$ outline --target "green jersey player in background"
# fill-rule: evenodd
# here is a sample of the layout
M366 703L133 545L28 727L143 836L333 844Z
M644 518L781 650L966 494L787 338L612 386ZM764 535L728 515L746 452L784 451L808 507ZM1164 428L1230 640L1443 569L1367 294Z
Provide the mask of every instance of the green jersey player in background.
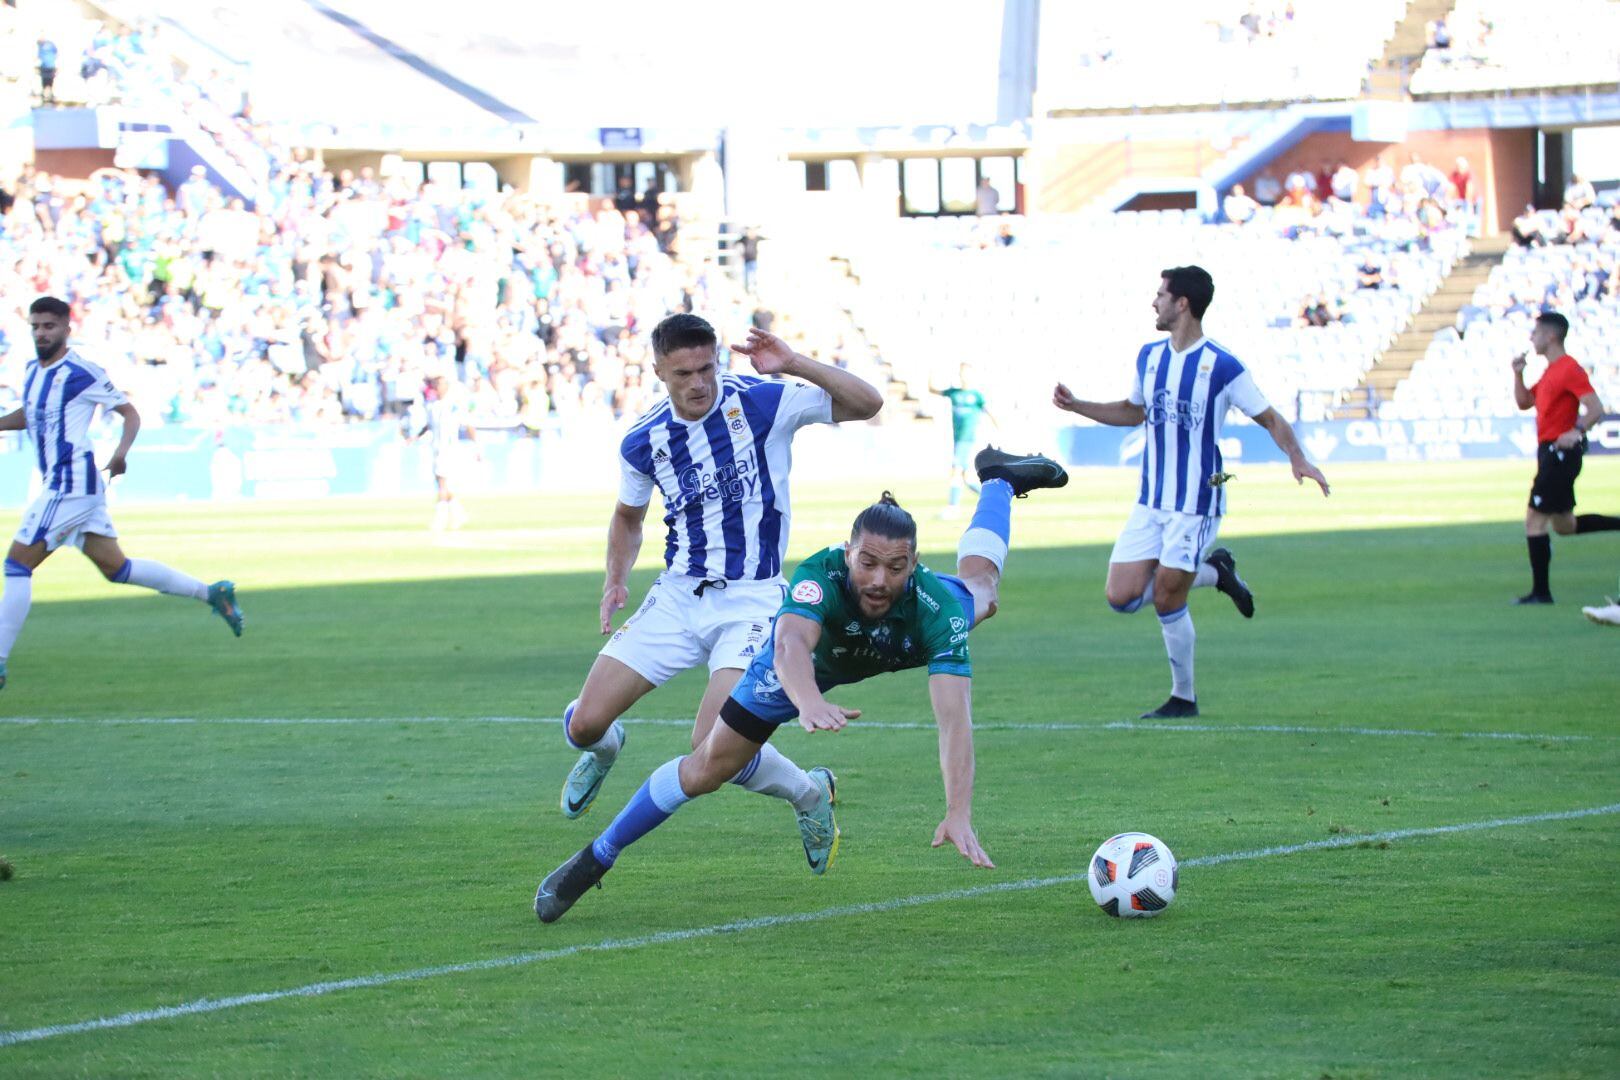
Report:
M953 445L952 460L947 508L942 516L951 517L957 513L964 482L977 493L978 489L968 477L968 470L973 462L974 447L978 444L980 419L987 418L993 424L998 423L988 410L985 395L979 390L973 388L972 365L964 362L959 367L957 386L942 389L934 385L930 385L930 391L946 398L951 406Z
M653 772L605 831L542 880L534 906L542 923L556 921L611 868L623 849L667 820L682 805L756 768L763 747L780 724L796 719L808 732L840 730L861 712L827 700L826 691L889 671L927 667L931 704L937 721L947 810L932 839L934 847L949 842L976 867L994 866L975 835L971 819L974 771L968 631L996 612L1002 571L1008 550L1012 499L1038 488L1063 486L1069 477L1059 464L1039 454L1021 458L987 447L974 462L982 485L978 506L958 548L957 576L939 575L918 563L916 522L888 493L856 517L848 543L819 551L800 565L767 642L723 704L705 739L689 754L668 761ZM808 789L793 799L811 872L822 874L835 858L839 835L833 816L834 776L825 768L810 769Z

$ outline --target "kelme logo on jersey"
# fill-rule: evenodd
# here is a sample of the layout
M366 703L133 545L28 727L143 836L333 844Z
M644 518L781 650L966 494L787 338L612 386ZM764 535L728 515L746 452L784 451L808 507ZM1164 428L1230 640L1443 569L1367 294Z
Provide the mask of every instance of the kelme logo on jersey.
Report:
M678 512L692 502L716 499L726 502L739 502L754 494L760 484L755 454L751 451L747 456L728 463L708 472L698 465L690 465L676 476L680 489L678 499L668 507L671 512Z
M791 591L792 599L797 602L809 605L819 604L823 598L823 592L819 584L812 580L805 580L796 584Z
M1151 405L1146 412L1146 423L1150 425L1160 425L1170 422L1184 429L1191 430L1203 422L1204 406L1202 402L1177 400L1174 392L1166 388L1155 391Z

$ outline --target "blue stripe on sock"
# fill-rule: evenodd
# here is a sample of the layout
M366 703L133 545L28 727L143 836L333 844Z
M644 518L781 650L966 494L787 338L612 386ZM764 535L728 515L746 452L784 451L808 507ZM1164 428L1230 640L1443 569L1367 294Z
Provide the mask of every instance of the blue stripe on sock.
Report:
M745 784L756 772L762 762L762 751L756 753L737 775L732 778L730 783L741 785Z
M125 562L113 576L111 580L115 583L127 583L131 574L132 566L132 560L126 558Z
M1182 607L1170 612L1160 613L1158 617L1162 624L1168 625L1183 619L1189 615L1189 609L1187 605L1183 605Z
M6 558L4 566L4 576L11 577L32 577L32 569L12 559Z
M1145 596L1137 596L1127 603L1122 605L1110 602L1110 606L1117 612L1127 614L1134 613L1142 607Z

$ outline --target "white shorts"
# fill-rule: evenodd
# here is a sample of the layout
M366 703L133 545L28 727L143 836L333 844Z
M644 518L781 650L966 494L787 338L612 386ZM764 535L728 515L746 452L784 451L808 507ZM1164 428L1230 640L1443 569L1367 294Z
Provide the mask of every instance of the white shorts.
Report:
M703 580L666 571L651 587L639 609L611 637L600 653L626 664L656 686L707 660L710 673L727 668L747 669L757 652L768 642L772 621L786 596L786 585L780 577L761 581L728 581L725 588L706 587L701 597L694 592Z
M435 477L450 480L458 479L465 470L467 455L459 445L453 445L434 451L432 458L432 466Z
M109 515L104 494L82 495L64 495L48 490L41 493L24 515L15 539L18 544L29 546L44 540L48 552L70 543L82 549L86 535L93 534L113 538L118 537Z
M1157 509L1138 504L1133 511L1111 552L1110 563L1118 563L1157 560L1162 566L1196 573L1205 553L1217 538L1221 519L1217 516L1204 516Z

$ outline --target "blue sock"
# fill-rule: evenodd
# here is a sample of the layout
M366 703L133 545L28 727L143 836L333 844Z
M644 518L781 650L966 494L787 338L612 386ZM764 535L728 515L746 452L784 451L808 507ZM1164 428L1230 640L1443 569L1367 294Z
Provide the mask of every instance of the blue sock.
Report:
M641 838L668 819L679 807L690 800L680 786L678 771L681 758L675 758L659 767L643 784L605 830L591 844L596 858L605 867L612 867L622 849Z
M1003 568L1009 547L1011 504L1014 496L1012 486L1004 480L994 479L983 484L973 516L959 543L958 560L971 555L985 558L992 562L999 571Z
M981 488L977 505L969 529L984 529L993 533L1005 543L1010 541L1010 515L1014 494L1012 486L1005 480L995 479L984 484Z

